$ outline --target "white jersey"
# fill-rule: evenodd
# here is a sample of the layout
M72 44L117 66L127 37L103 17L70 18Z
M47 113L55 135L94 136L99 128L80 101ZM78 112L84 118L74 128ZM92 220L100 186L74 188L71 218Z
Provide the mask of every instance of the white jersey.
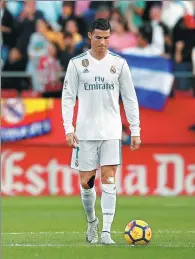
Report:
M62 97L62 110L63 122L66 134L74 132L74 128L72 124L73 120L73 115L76 98L78 95L78 112L76 126L76 134L79 140L99 140L122 139L122 126L120 112L119 97L119 93L121 93L127 119L130 125L131 136L140 136L139 117L139 112L138 103L129 67L125 59L109 51L103 59L99 60L96 59L87 51L82 54L70 60L64 82Z

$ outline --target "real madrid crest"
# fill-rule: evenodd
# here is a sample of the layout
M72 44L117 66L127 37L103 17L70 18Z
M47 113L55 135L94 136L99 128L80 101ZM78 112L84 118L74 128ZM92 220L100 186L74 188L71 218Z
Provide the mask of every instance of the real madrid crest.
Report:
M79 163L77 159L75 162L75 166L78 167L79 165Z
M82 66L84 67L88 67L89 65L89 60L87 59L83 59L82 62Z
M66 80L64 83L64 90L67 90L68 81Z
M115 74L116 72L116 68L113 66L111 66L110 71L111 73Z

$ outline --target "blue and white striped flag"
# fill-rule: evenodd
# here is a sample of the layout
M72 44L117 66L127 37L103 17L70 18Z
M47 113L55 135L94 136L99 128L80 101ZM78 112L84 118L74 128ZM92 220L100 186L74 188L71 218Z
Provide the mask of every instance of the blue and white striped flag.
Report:
M137 56L126 54L121 54L120 52L120 56L124 57L130 67L131 72L137 95L139 104L142 107L149 108L155 110L162 110L171 91L173 83L174 77L172 73L172 62L166 58L160 57L153 57Z

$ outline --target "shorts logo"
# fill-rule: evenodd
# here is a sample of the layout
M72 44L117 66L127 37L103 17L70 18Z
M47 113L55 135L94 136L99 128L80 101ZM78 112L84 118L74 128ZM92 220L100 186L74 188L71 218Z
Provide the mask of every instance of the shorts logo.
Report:
M89 60L87 59L83 59L82 62L82 66L84 67L88 67L89 65Z
M111 73L115 74L116 72L116 68L113 66L111 66L110 71Z
M79 165L78 159L79 147L76 147L76 155L75 166L78 167Z

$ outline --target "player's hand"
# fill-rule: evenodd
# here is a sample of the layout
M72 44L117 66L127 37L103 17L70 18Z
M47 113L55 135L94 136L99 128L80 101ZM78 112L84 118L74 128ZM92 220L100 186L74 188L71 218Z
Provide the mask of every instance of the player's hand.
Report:
M78 145L79 143L78 139L75 133L70 133L66 135L66 144L70 147L71 147L75 148L77 143Z
M135 136L131 137L131 142L130 147L132 151L134 151L138 149L139 149L139 148L141 144L141 140L139 136Z

